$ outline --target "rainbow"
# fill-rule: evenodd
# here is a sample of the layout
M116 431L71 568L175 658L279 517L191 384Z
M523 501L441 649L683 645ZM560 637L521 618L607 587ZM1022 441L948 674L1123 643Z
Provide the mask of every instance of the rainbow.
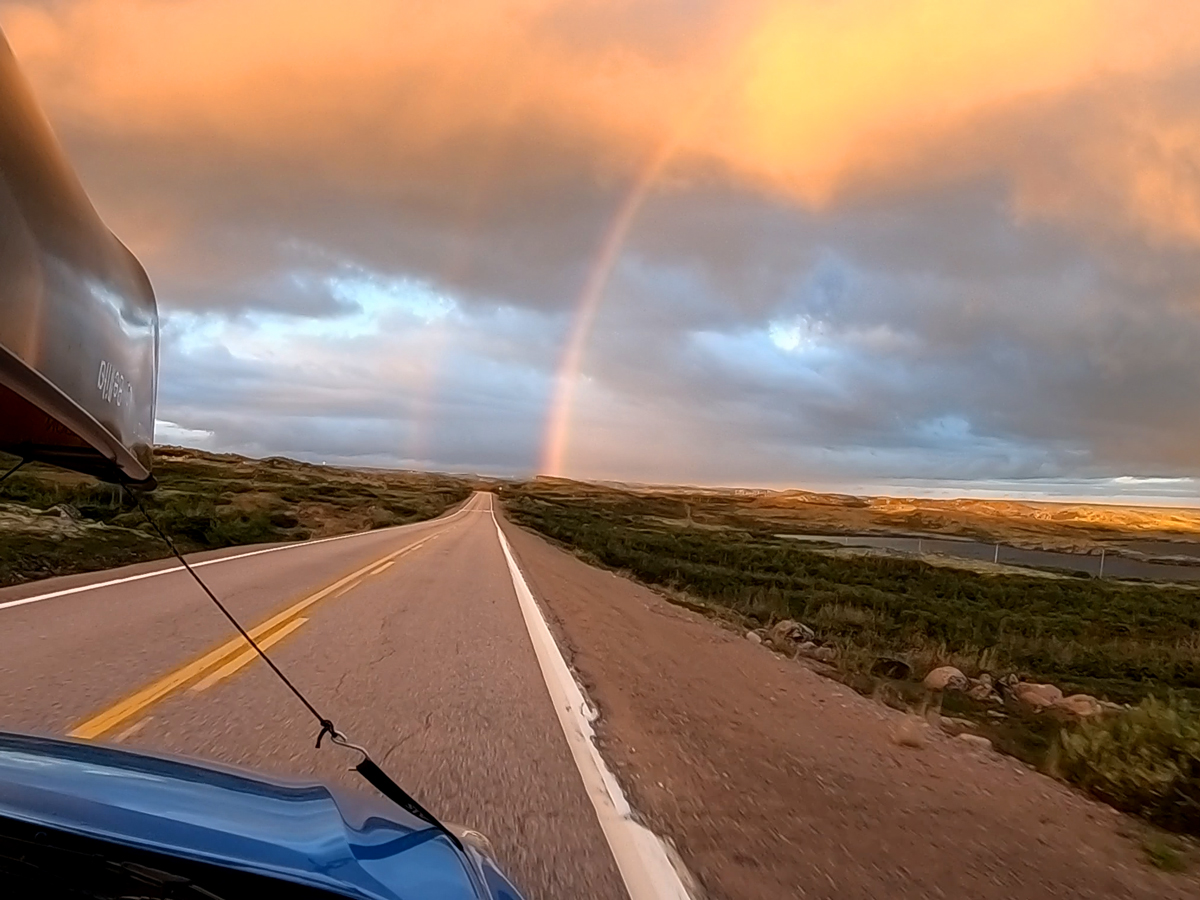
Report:
M694 125L709 108L717 92L714 86L695 104L682 123L645 164L616 211L603 238L575 306L575 314L556 374L554 388L544 437L540 471L544 475L559 476L563 474L569 439L574 396L586 348L613 269L636 218L656 181Z
M556 375L543 446L541 473L556 476L562 475L568 443L574 395L586 347L608 282L630 230L652 186L674 149L673 142L656 155L643 170L618 208L605 234L576 304L576 310Z
M617 209L603 237L575 306L575 314L556 374L542 448L540 471L544 475L559 476L563 475L569 443L572 411L576 387L588 342L613 269L618 261L623 246L642 207L659 177L685 140L708 113L721 95L737 84L747 60L735 56L723 66L713 68L711 80L686 108L674 128L644 165Z

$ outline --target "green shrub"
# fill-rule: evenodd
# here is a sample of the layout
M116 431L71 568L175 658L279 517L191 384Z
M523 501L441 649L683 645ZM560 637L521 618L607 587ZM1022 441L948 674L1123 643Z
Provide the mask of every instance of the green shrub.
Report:
M1021 575L985 574L902 558L833 555L754 529L699 530L664 518L662 504L652 497L640 508L640 497L596 503L593 498L548 497L537 484L506 491L505 508L515 520L569 546L603 566L624 571L650 585L686 593L711 604L723 605L763 625L784 617L800 618L816 628L822 638L861 652L847 655L869 667L873 656L901 656L919 669L940 660L973 670L1010 671L1122 702L1138 702L1151 691L1164 695L1171 689L1200 694L1200 594L1191 589Z
M1186 700L1173 696L1166 700L1150 697L1131 710L1080 725L1061 735L1057 763L1061 775L1117 808L1135 813L1167 828L1200 834L1200 712Z
M425 473L356 471L283 460L254 461L235 456L167 448L158 451L155 472L159 487L142 498L155 521L183 552L261 542L305 540L315 533L343 533L362 528L369 508L369 524L376 527L430 518L471 495L472 483L462 478ZM84 533L71 536L55 534L39 540L24 532L0 534L0 585L162 557L167 551L145 521L131 493L118 487L71 475L40 464L30 464L0 485L0 504L15 503L41 511L57 504L71 504L78 512ZM0 468L7 468L17 460L0 455ZM99 523L117 527L108 530L89 527Z
M783 617L801 618L838 649L839 665L846 673L867 673L879 656L901 657L918 673L949 663L969 673L1015 671L1036 680L1117 700L1138 702L1155 691L1171 700L1148 700L1136 709L1060 734L1058 721L1048 716L1010 716L996 737L998 747L1039 765L1054 746L1059 773L1113 805L1175 829L1200 833L1200 713L1183 696L1200 688L1200 593L1175 587L973 572L901 558L831 554L784 539L753 523L709 530L695 528L658 498L563 496L537 483L505 490L505 508L512 518L574 549L587 560L631 574L642 582L726 607L765 625Z

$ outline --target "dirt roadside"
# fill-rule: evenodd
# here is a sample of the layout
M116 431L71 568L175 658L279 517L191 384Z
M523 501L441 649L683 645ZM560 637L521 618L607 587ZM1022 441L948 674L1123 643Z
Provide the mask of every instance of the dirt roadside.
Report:
M757 646L627 580L593 568L509 522L504 528L531 589L549 615L562 649L602 713L598 731L603 753L651 829L671 839L712 898L778 900L785 897L827 898L1194 898L1200 895L1200 878L1157 872L1144 862L1139 848L1121 833L1125 817L1004 757L963 745L930 728L922 748L900 747L892 738L903 716Z

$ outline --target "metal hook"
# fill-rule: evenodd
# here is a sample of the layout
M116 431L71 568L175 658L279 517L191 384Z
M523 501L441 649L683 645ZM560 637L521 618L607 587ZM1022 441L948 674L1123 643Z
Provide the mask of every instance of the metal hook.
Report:
M330 732L330 738L331 742L340 746L356 751L361 754L363 760L371 759L366 749L361 746L348 741L343 735L334 730Z

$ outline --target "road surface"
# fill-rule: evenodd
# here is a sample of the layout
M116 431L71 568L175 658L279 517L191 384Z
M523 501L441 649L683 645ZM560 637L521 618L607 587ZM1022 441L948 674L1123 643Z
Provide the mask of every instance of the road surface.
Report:
M625 890L548 695L497 534L490 494L476 494L457 512L433 521L260 552L245 547L199 556L202 577L315 705L356 743L363 744L396 780L444 821L470 825L491 836L503 866L530 898L622 898ZM315 721L251 651L185 573L166 561L84 576L54 579L0 591L0 729L79 737L177 753L289 776L311 777L355 791L373 790L347 769L357 757L340 749L314 749Z

